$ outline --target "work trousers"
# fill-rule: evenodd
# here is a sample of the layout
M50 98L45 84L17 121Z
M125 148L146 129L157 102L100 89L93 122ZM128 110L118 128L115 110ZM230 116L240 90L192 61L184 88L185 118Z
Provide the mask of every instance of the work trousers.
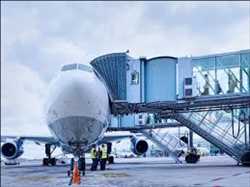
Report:
M97 170L98 160L97 158L92 158L91 172L92 171L96 171Z
M106 168L106 160L108 159L104 158L106 159L101 159L100 162L100 168L101 170L105 170Z

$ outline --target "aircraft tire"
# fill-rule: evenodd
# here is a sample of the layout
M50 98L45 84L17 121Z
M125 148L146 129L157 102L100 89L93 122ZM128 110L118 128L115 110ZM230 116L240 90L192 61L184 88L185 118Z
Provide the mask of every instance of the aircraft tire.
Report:
M79 170L85 172L85 166L86 168L85 163L85 158L79 158L78 162L78 166Z
M82 171L82 176L85 176L85 171Z
M70 163L70 171L73 171L74 167L74 158L71 158Z
M247 166L250 167L250 151L249 151L245 153L244 153L242 157L241 156L241 161L243 166Z
M109 156L108 159L108 163L110 164L114 164L114 156Z
M56 164L56 159L55 158L51 158L50 160L50 164L53 166L57 165Z
M49 159L47 158L43 158L43 166L48 166L49 164Z

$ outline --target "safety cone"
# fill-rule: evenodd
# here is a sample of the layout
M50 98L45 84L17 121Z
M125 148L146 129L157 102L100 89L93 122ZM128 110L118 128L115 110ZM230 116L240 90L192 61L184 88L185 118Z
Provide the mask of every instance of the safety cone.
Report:
M72 178L72 184L80 184L80 179L81 181L80 177L80 173L78 168L78 164L76 160L74 163L74 166Z

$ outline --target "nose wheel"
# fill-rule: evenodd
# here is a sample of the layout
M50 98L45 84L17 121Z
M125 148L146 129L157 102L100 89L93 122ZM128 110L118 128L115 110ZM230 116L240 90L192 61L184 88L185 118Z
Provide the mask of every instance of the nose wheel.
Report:
M78 160L77 165L80 175L84 176L85 174L86 169L86 165L85 158L84 157L80 157ZM67 171L67 176L69 176L69 177L73 175L74 168L75 166L75 162L74 158L71 158L70 165L70 170Z
M84 176L85 174L85 159L86 158L82 157L77 160L79 161L75 161L72 157L70 165L70 169L71 170L67 171L67 175L72 177L71 178L69 184L70 185L75 184L79 185L81 181L81 175Z

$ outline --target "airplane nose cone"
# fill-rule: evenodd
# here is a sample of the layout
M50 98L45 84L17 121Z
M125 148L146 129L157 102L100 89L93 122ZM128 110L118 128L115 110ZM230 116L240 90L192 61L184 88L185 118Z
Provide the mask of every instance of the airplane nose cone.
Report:
M49 99L47 103L47 112L48 116L47 117L49 121L57 120L57 118L61 118L69 116L83 116L81 115L89 116L90 114L84 109L90 107L92 98L93 89L90 83L91 81L91 77L87 77L81 74L76 73L72 72L71 74L67 74L60 77L55 82L51 87L52 89L50 90Z
M48 111L47 120L49 126L52 131L57 137L60 140L68 145L75 144L87 145L96 141L99 135L102 134L107 126L107 118L109 109L107 92L103 84L92 74L85 75L85 74L76 73L72 72L63 76L57 81L56 88L51 95L51 100Z

